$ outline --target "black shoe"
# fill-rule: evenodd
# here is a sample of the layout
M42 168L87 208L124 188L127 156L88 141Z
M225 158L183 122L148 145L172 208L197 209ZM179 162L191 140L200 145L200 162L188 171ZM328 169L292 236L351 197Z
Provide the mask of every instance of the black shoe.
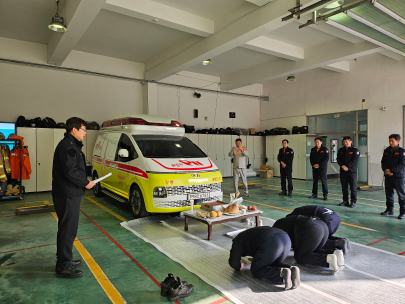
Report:
M72 262L71 262L73 267L78 267L82 265L82 261L80 260L72 260Z
M189 296L193 293L194 289L193 285L182 282L180 278L178 277L177 276L177 281L175 280L171 282L167 299L170 301L175 301L181 298L184 298Z
M168 275L162 283L161 281L161 296L165 296L165 297L169 295L170 284L174 281L175 281L175 278L173 274L169 273Z
M324 195L323 198L324 201L327 201L328 199L327 195Z
M312 194L309 198L317 198L317 195L316 194Z
M347 201L341 201L343 202L337 205L341 206L349 206L349 202Z
M401 213L398 217L398 219L404 219L405 217L405 213Z
M352 208L354 208L356 203L356 202L353 201L351 202L349 207Z
M292 191L289 191L288 193L288 197L289 195L291 197L292 195Z
M394 215L394 212L391 210L386 209L384 212L381 212L381 215L387 216L388 215Z
M278 194L280 195L287 195L287 192L285 191L283 191Z
M60 270L56 265L56 276L58 277L73 278L77 278L82 276L83 275L82 271L78 270L76 270L76 268L72 266L69 268L62 270Z
M336 247L340 248L342 250L344 254L348 254L351 250L351 246L349 240L345 238L343 238L336 241Z

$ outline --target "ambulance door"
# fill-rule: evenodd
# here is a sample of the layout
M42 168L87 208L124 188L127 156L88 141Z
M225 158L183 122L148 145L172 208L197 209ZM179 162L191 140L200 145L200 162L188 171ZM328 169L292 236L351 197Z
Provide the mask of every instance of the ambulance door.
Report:
M105 145L105 158L104 156L102 175L104 176L112 172L112 175L104 180L104 184L108 190L115 190L115 184L118 179L118 166L115 162L115 158L117 150L117 146L122 133L109 133L106 137L103 147L103 149Z
M115 187L129 196L130 187L132 183L131 181L134 174L134 168L132 165L136 162L132 162L138 158L138 155L136 151L133 143L130 137L126 134L122 134L118 146L115 160L118 165L118 171ZM128 151L128 157L121 157L118 153L120 149L124 149Z

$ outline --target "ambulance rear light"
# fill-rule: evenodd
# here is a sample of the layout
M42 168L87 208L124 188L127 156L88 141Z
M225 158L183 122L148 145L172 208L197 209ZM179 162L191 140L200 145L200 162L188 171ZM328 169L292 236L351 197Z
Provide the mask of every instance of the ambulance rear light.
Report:
M176 121L172 120L170 124L166 123L162 123L148 122L143 119L139 118L122 118L124 119L119 119L115 120L107 121L103 123L102 127L118 126L123 125L143 125L160 126L177 127L181 127L182 129L183 125L182 124Z

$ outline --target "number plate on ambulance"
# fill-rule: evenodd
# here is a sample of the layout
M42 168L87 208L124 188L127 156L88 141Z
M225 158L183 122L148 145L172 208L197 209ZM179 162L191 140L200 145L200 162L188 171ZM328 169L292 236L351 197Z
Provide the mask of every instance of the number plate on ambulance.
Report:
M193 199L192 200L204 198L208 198L210 197L210 193L193 193L195 194L190 194L189 193L188 198L189 200Z

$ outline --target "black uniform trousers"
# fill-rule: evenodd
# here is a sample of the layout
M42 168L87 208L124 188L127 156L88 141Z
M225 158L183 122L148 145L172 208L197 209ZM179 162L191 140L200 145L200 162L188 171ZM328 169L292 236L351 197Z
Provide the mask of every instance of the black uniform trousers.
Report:
M285 192L287 191L286 184L286 178L288 181L288 190L289 192L293 190L292 176L292 172L284 169L285 168L280 167L281 183L281 187L283 192Z
M398 199L400 207L400 214L405 213L405 178L396 178L389 176L385 175L385 185L386 203L387 209L393 211L394 209L394 189L395 189L398 195Z
M316 265L326 267L330 267L326 260L328 254L332 254L334 250L325 249L323 248L328 238L329 234L329 230L325 223L319 219L308 221L302 229L298 245L294 249L294 258L297 263L304 264Z
M329 233L328 239L323 247L323 249L335 250L335 249L340 247L336 245L336 241L343 239L332 235L337 231L337 230L340 224L341 220L339 216L335 213L325 215L324 216L323 220L326 225L328 229Z
M313 186L312 193L315 195L317 195L318 191L318 179L320 178L322 183L322 187L323 195L326 196L328 195L327 176L327 170L325 169L314 169L312 170L313 174Z
M357 200L357 172L342 171L341 169L340 174L340 179L342 187L343 201L349 201L348 190L348 185L350 185L351 197L351 202L356 202Z
M255 254L252 261L251 270L252 275L257 278L265 278L273 282L279 283L282 282L282 278L280 276L280 268L290 268L290 266L283 263L284 259L288 256L291 248L291 241L289 236L285 233L270 236L265 240Z
M78 225L79 220L80 208L81 197L57 197L53 196L53 201L56 213L58 217L57 249L57 267L62 270L70 267L73 256L72 251L73 243L77 235Z

